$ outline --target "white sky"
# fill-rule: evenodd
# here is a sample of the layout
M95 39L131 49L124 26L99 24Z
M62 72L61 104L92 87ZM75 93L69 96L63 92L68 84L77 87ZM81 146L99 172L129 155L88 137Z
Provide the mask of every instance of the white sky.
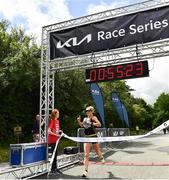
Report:
M40 42L41 36L42 26L43 26L62 21L75 18L93 13L129 4L144 1L142 0L0 0L0 19L6 19L10 21L12 26L15 26L24 28L27 34L36 36L38 42ZM150 77L137 79L127 80L127 84L131 86L136 91L132 92L134 96L143 98L147 103L153 104L158 96L163 92L169 93L169 70L168 72L169 66L169 57L152 60L149 61L150 70L152 68L154 62L154 69L150 73Z

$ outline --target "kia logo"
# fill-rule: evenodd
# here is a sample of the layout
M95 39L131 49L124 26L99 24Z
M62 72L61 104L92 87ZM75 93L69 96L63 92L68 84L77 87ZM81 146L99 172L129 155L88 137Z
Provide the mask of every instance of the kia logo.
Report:
M83 39L82 38L79 42L77 38L78 37L74 37L69 39L65 42L63 43L60 41L58 42L56 48L59 49L65 47L71 47L78 46L84 42L86 41L88 44L90 42L92 38L91 34L86 35Z

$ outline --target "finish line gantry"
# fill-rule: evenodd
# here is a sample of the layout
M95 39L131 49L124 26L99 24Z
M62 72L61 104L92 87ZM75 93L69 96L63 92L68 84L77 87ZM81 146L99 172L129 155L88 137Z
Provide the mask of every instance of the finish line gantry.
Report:
M136 61L161 57L168 56L169 54L169 40L167 39L156 41L149 43L143 43L111 50L103 51L76 56L72 56L63 58L58 58L50 61L49 39L49 35L51 32L58 31L66 29L84 25L94 23L99 21L117 17L124 15L128 15L134 13L141 12L147 10L163 7L169 5L169 0L148 0L142 2L110 10L86 16L75 19L62 22L42 27L42 41L41 62L40 99L40 139L43 143L47 141L47 128L49 115L51 111L54 107L54 76L56 72L66 71L76 69L83 69L93 67L97 67L109 65L114 65L119 63Z

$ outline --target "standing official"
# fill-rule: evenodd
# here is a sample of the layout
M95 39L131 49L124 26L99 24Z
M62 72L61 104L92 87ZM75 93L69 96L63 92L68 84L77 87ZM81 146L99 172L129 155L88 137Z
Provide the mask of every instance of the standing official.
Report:
M59 110L57 109L53 109L55 110L52 110L49 124L48 129L48 142L49 146L51 149L51 153L53 154L57 140L59 139L61 131L60 130L60 123L58 117L59 119ZM62 173L57 169L57 149L55 155L55 156L53 161L51 169L51 173L58 174Z

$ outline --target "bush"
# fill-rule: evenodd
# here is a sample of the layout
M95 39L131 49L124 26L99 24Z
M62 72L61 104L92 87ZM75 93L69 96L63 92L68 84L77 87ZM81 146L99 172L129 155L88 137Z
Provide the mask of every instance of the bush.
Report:
M0 163L5 162L9 162L9 152L10 146L7 145L3 146L1 144L0 149Z

